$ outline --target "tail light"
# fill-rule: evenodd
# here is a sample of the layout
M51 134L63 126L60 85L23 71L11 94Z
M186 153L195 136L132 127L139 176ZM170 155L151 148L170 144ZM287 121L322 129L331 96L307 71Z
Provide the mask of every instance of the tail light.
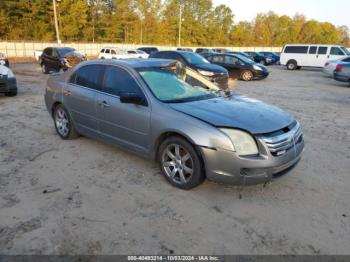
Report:
M336 71L342 71L344 68L344 66L342 65L337 65L336 67Z

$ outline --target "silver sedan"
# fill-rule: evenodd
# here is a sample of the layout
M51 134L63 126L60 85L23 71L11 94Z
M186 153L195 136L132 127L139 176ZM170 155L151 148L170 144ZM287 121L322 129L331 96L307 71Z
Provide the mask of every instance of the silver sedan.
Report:
M49 79L45 97L46 106L53 119L57 133L63 139L72 139L82 135L101 140L114 145L120 146L146 157L157 161L164 176L172 185L182 189L190 189L199 185L205 178L226 183L247 185L267 182L295 166L300 159L304 146L304 140L300 125L290 114L276 107L239 95L222 91L212 82L176 61L158 59L136 60L101 60L85 62L63 74L53 76Z

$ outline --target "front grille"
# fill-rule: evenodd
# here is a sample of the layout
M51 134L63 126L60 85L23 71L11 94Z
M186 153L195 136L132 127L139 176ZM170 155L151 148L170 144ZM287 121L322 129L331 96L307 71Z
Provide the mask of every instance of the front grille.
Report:
M0 82L0 87L6 87L6 83L4 82Z
M300 126L298 122L294 122L292 125L276 132L274 133L279 135L274 136L270 134L261 136L261 138L267 146L273 156L280 156L284 154L290 149L301 142L302 142L303 138L303 134Z

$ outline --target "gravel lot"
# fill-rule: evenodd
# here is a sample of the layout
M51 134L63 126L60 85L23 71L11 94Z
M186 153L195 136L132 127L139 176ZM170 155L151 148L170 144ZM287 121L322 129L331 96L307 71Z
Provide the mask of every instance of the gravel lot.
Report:
M161 175L156 164L142 159L117 148L83 137L73 141L62 141L55 133L52 121L45 108L43 96L47 78L36 64L15 64L13 68L18 80L19 96L12 98L0 96L0 254L7 254L222 254L350 254L350 88L325 77L317 70L305 70L290 72L279 67L271 67L271 76L264 81L236 82L236 89L239 93L277 105L292 112L301 123L306 137L306 149L302 160L294 170L270 184L250 187L238 187L207 182L193 191L181 191L170 186Z

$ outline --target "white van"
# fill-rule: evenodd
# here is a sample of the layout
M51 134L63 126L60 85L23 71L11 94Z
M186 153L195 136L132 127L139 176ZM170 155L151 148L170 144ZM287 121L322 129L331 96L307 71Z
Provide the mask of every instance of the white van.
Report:
M323 67L328 60L340 59L344 57L350 56L350 53L345 47L336 45L311 44L309 45L287 44L284 47L280 58L281 64L287 66L287 70L292 70L299 69L304 66L307 67Z

